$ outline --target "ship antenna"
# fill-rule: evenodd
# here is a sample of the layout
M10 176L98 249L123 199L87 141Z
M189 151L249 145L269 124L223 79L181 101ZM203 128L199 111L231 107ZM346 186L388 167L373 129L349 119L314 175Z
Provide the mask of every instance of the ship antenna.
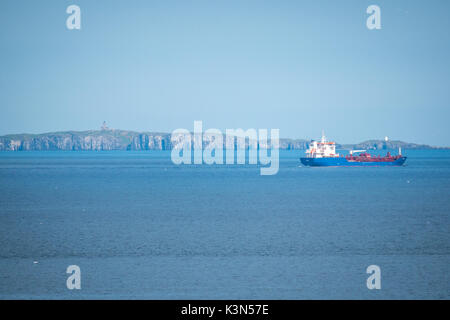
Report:
M321 138L322 142L321 140L322 143L327 141L326 140L325 134L323 129L322 132L322 140Z

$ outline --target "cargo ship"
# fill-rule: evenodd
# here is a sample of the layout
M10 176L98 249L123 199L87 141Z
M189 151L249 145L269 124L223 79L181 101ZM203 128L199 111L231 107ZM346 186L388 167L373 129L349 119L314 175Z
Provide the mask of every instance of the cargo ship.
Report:
M317 166L321 167L332 166L400 166L404 164L407 157L401 155L401 148L399 148L399 154L394 156L389 153L388 151L385 157L371 155L364 150L351 150L349 155L343 156L336 153L336 147L335 142L328 142L324 134L323 134L320 142L312 140L306 152L306 157L300 158L301 163L306 166Z

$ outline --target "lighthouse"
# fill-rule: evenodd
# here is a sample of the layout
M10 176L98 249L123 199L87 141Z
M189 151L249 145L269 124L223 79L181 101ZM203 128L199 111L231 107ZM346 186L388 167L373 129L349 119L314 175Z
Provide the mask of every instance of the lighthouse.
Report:
M109 130L108 126L106 125L106 121L103 121L103 123L101 127L101 130L104 131Z

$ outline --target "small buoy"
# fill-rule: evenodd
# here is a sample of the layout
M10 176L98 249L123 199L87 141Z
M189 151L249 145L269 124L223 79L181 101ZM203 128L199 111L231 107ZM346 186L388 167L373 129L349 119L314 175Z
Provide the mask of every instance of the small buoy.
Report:
M33 261L33 264L38 264L38 261Z

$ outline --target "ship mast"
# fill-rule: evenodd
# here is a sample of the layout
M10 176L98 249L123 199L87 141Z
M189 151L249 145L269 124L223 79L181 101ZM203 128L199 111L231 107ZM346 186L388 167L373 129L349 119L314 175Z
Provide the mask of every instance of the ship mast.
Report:
M321 142L324 143L326 142L326 138L324 132L324 130L322 130L322 135Z

